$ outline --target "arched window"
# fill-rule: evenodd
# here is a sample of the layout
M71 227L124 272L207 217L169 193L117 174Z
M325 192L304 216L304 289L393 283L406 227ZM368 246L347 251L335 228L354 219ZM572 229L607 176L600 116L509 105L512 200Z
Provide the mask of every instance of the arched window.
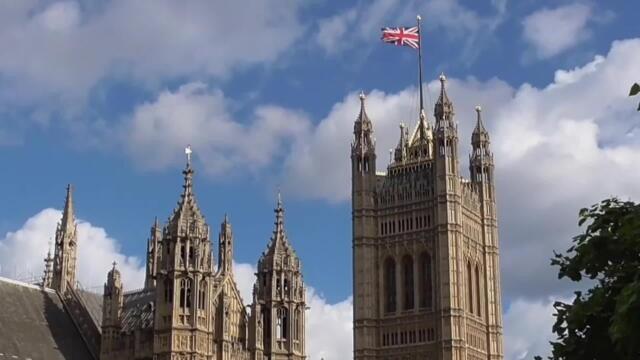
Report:
M192 281L191 279L187 279L187 283L186 298L185 303L186 301L186 307L190 309L192 306Z
M421 277L420 279L421 289L421 293L420 306L424 308L433 308L433 295L432 262L430 254L425 251L421 256L420 273Z
M204 310L205 308L205 303L207 287L206 281L202 280L200 283L199 291L198 306L199 309Z
M165 302L170 303L172 303L173 297L173 283L169 278L165 278L164 281L164 290Z
M299 305L296 309L295 316L294 339L296 340L300 340L300 334L303 330L302 329L302 311L300 306Z
M395 262L393 258L390 257L386 259L384 268L385 288L385 312L396 312L396 266Z
M277 339L287 339L288 333L288 309L283 307L278 309L277 314L276 333Z
M191 308L192 304L192 279L182 279L180 282L180 299L179 301L180 307L187 308Z
M467 265L467 281L468 303L468 309L469 313L473 313L474 311L473 296L473 288L472 269L471 264L468 260Z
M475 275L476 305L476 311L479 316L481 316L481 311L480 280L480 276L479 265L476 265L475 271Z
M184 307L185 306L186 290L186 279L182 279L181 281L180 279L180 284L179 301L179 305L180 307Z
M409 310L414 308L414 286L413 263L413 259L408 255L403 256L403 269L404 291L404 310Z

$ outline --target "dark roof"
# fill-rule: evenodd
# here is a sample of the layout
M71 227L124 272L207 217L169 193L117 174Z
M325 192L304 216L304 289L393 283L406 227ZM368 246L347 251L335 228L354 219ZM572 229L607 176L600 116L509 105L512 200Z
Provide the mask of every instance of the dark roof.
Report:
M155 293L154 289L143 289L125 293L123 297L122 328L122 332L130 332L136 329L144 329L153 327L154 306L155 300Z
M101 329L102 323L102 317L103 295L80 289L76 289L76 292L85 308L98 329Z
M64 307L57 293L49 289L44 290L36 286L0 278L0 332L0 352L4 358L42 360L93 359L81 336Z

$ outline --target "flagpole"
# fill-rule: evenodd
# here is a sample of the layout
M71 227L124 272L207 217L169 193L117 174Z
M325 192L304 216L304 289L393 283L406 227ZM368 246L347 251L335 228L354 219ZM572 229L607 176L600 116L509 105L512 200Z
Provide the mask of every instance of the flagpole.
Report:
M417 14L416 20L417 18L418 32L418 51L419 73L420 107L420 117L424 111L423 96L422 64L421 47L422 43L421 38L421 16Z

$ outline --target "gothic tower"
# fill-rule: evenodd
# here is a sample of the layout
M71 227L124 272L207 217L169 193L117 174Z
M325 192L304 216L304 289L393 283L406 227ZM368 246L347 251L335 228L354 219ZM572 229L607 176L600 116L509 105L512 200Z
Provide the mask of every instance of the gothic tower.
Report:
M214 354L213 327L213 319L211 315L213 262L208 226L198 207L193 190L193 171L189 156L184 172L184 183L181 198L163 230L158 249L162 249L162 255L156 258L157 264L155 277L156 285L154 327L154 359L158 360L179 358L200 359L209 359ZM157 231L152 231L152 238L157 238Z
M489 136L482 122L479 109L476 127L472 136L473 152L470 157L470 180L464 179L459 173L458 132L453 105L446 91L446 78L442 74L440 94L434 108L434 126L430 124L425 113L421 111L417 125L411 133L401 124L399 141L385 173L376 173L374 144L372 139L373 127L364 109L364 96L361 96L361 110L354 127L354 140L351 151L352 169L354 313L354 356L356 360L397 358L408 359L502 359L502 336L496 213L493 171L493 156L489 148Z
M287 238L284 227L284 211L281 200L278 194L278 202L275 210L276 218L274 231L267 249L258 262L257 280L254 286L254 298L250 323L250 339L256 340L253 351L253 359L288 360L305 360L305 330L306 290L302 277L300 260Z
M63 213L61 221L57 226L55 238L55 244L53 268L53 274L51 283L51 287L62 294L66 294L68 287L75 288L76 280L76 262L77 242L76 225L73 204L72 189L71 185L68 185Z
M120 272L116 268L116 264L114 261L113 267L109 272L107 276L107 281L104 286L102 313L102 339L100 349L101 354L100 357L101 360L115 360L119 359L118 352L120 349L120 333L122 325L123 290Z

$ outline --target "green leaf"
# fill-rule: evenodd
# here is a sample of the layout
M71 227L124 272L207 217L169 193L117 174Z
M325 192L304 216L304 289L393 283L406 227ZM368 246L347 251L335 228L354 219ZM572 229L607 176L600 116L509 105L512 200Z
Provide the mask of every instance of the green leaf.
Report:
M634 83L631 88L629 96L634 96L640 93L640 84L636 83Z

